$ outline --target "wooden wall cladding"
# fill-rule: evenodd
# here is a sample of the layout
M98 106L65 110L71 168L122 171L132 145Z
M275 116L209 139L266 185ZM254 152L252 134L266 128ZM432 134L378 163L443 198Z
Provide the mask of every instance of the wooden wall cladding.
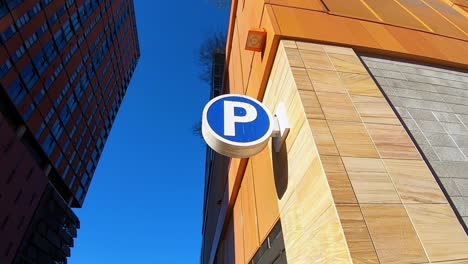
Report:
M468 238L429 169L386 100L352 49L292 41L281 41L265 92L264 103L273 111L280 100L286 104L291 122L291 135L286 141L283 173L287 173L287 185L278 196L279 212L282 224L288 263L428 263L444 261L468 261Z

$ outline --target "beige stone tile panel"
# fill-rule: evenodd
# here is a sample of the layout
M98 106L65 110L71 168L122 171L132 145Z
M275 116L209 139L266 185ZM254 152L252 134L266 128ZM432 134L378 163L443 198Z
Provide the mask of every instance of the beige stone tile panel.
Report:
M421 156L408 135L405 129L400 125L369 124L366 124L366 126L372 139L373 140L381 158L392 159L421 159Z
M428 261L411 221L402 205L360 205L377 253L379 259L382 264L393 263L420 263Z
M427 264L431 263L442 264L468 264L468 259L464 259L464 260L446 261L440 262L428 262L424 264Z
M295 41L291 40L283 40L279 43L281 43L285 46L283 47L292 48L296 48L297 50L297 46Z
M372 79L370 75L366 73L364 74L360 73L346 72L340 72L340 77L344 85L348 92L352 95L361 95L366 96L383 97L382 93Z
M353 49L345 47L334 46L326 45L322 45L323 49L328 53L334 53L338 54L347 55L353 56L357 58L357 56L353 50Z
M307 42L303 42L297 41L296 44L298 49L302 50L306 50L315 51L324 52L323 45Z
M329 127L332 134L335 140L336 145L341 156L348 157L359 157L378 158L379 155L365 127L362 123L355 122L333 121L328 121Z
M289 62L287 60L285 52L281 42L277 52L277 53L267 85L264 98L263 97L263 102L268 108L273 109L276 104L279 97L279 93L284 89L283 86L284 81L290 70ZM286 98L282 98L283 100L287 100Z
M361 120L358 113L354 108L353 104L350 98L347 94L343 94L323 92L316 92L317 96L321 106L326 119L330 120L334 120L353 121L360 122Z
M364 264L379 263L376 252L374 247L367 227L361 212L359 205L338 205L337 208L340 219L353 263L358 264Z
M284 48L286 53L286 55L290 64L290 66L295 67L305 67L305 65L303 61L302 62L301 54L300 54L298 49L288 48Z
M303 63L304 64L306 68L320 69L327 70L334 70L334 68L329 58L325 52L310 50L305 50L299 49L299 52L301 56Z
M307 119L305 111L303 107L301 98L297 90L292 93L292 97L288 107L286 104L287 110L288 121L291 129L287 138L286 137L286 142L291 143L295 141L298 134L304 123L307 123Z
M342 162L341 158L338 156L326 156L322 155L321 158L322 163L332 194L335 204L357 204L357 200L355 195L350 181Z
M335 71L316 69L307 69L307 72L310 79L311 80L315 90L318 92L345 93L347 93L345 87L340 78L339 74Z
M395 125L399 125L400 123L393 110L388 103L385 98L381 97L364 96L360 96L352 95L351 99L355 107L360 115L363 122L368 123L388 124Z
M291 69L297 88L297 89L301 90L314 91L314 88L310 79L309 78L307 70L304 68L300 68L292 67Z
M423 160L408 160L386 159L383 161L389 174L392 179L399 194L404 204L405 203L447 203L446 199L434 177Z
M316 93L312 91L299 90L299 93L307 118L318 119L325 119L325 117L323 113L319 102Z
M388 174L381 160L379 159L360 158L348 157L343 157L343 162L352 184L355 193L360 204L365 203L401 203L400 199Z
M431 262L438 261L444 261L462 259L468 259L468 237L455 216L451 207L447 204L415 204L406 206L409 215L428 255Z
M295 189L290 198L280 212L281 219L285 241L292 242L298 239L306 230L313 223L334 203L327 183L327 180L322 170L321 161L317 158L310 163L305 174Z
M354 55L350 55L334 53L328 53L328 55L334 66L337 71L342 72L360 73L362 74L367 73L366 69L365 68L362 64L360 60Z
M299 183L307 172L310 166L318 157L318 153L309 127L307 123L304 123L301 127L294 141L290 141L288 136L286 143L286 149L273 155L273 164L275 169L283 176L280 177L287 179L286 186L283 187L284 191L279 195L279 206L280 212L288 200L295 191ZM279 175L274 176L278 177Z
M302 235L291 243L285 238L287 262L290 263L325 263L329 264L342 263L353 263L348 252L342 229L334 207L330 206L316 221L312 222ZM285 232L284 226L282 231Z
M320 155L339 155L338 150L336 147L334 140L329 128L326 120L308 119L309 124L312 131L313 136Z

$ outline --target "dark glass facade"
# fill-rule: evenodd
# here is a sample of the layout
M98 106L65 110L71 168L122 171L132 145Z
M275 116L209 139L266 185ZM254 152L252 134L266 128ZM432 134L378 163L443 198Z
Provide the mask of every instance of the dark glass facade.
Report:
M65 205L70 222L77 229L79 222L68 207L81 207L108 135L140 55L132 0L10 0L0 2L0 162L0 263L9 263L20 255L27 256L17 248L29 248L23 243L38 233L34 231L36 215L45 210L40 206L47 206L49 200ZM45 194L55 192L51 197L60 198L44 200ZM35 259L30 263L39 263Z

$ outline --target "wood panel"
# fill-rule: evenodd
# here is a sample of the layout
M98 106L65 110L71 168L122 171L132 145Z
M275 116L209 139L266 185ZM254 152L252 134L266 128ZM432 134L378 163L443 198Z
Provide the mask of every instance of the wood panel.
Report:
M383 21L389 24L401 26L411 28L422 30L430 31L432 30L428 27L417 17L408 9L401 5L398 1L390 0L386 1L376 0L364 0L367 4Z
M240 190L242 203L242 215L244 231L244 254L246 262L250 260L256 252L259 247L258 226L255 198L255 193L253 183L252 170L251 161L249 161L244 175Z
M347 1L347 4L343 4L342 0L323 0L330 12L335 13L341 15L348 16L365 19L370 20L379 20L379 19L372 10L369 9L362 1L358 0L353 0Z
M255 156L251 159L253 174L253 179L258 225L259 240L261 244L268 235L271 229L276 223L279 218L279 210L277 200L277 195L271 157L270 158L271 147L268 147L260 153Z
M242 207L242 194L240 191L237 199L233 207L233 211L232 218L234 233L234 255L236 264L245 264L244 241L244 229Z
M463 39L467 36L460 30L452 24L438 14L435 10L431 8L425 3L419 0L396 0L404 6L416 16L424 22L431 30L435 32L442 33L445 35L451 36Z
M276 5L280 5L298 8L308 9L312 10L321 11L327 11L320 0L266 0L267 3L269 1L270 4Z

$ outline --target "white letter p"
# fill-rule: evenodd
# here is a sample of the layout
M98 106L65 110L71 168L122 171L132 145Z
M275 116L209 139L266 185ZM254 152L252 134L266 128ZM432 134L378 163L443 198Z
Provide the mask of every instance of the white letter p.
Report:
M224 103L224 136L236 136L235 125L237 123L249 123L257 118L257 111L254 106L247 103L240 102L234 101L229 101L225 100ZM247 113L243 116L236 116L234 110L236 108L243 108Z

